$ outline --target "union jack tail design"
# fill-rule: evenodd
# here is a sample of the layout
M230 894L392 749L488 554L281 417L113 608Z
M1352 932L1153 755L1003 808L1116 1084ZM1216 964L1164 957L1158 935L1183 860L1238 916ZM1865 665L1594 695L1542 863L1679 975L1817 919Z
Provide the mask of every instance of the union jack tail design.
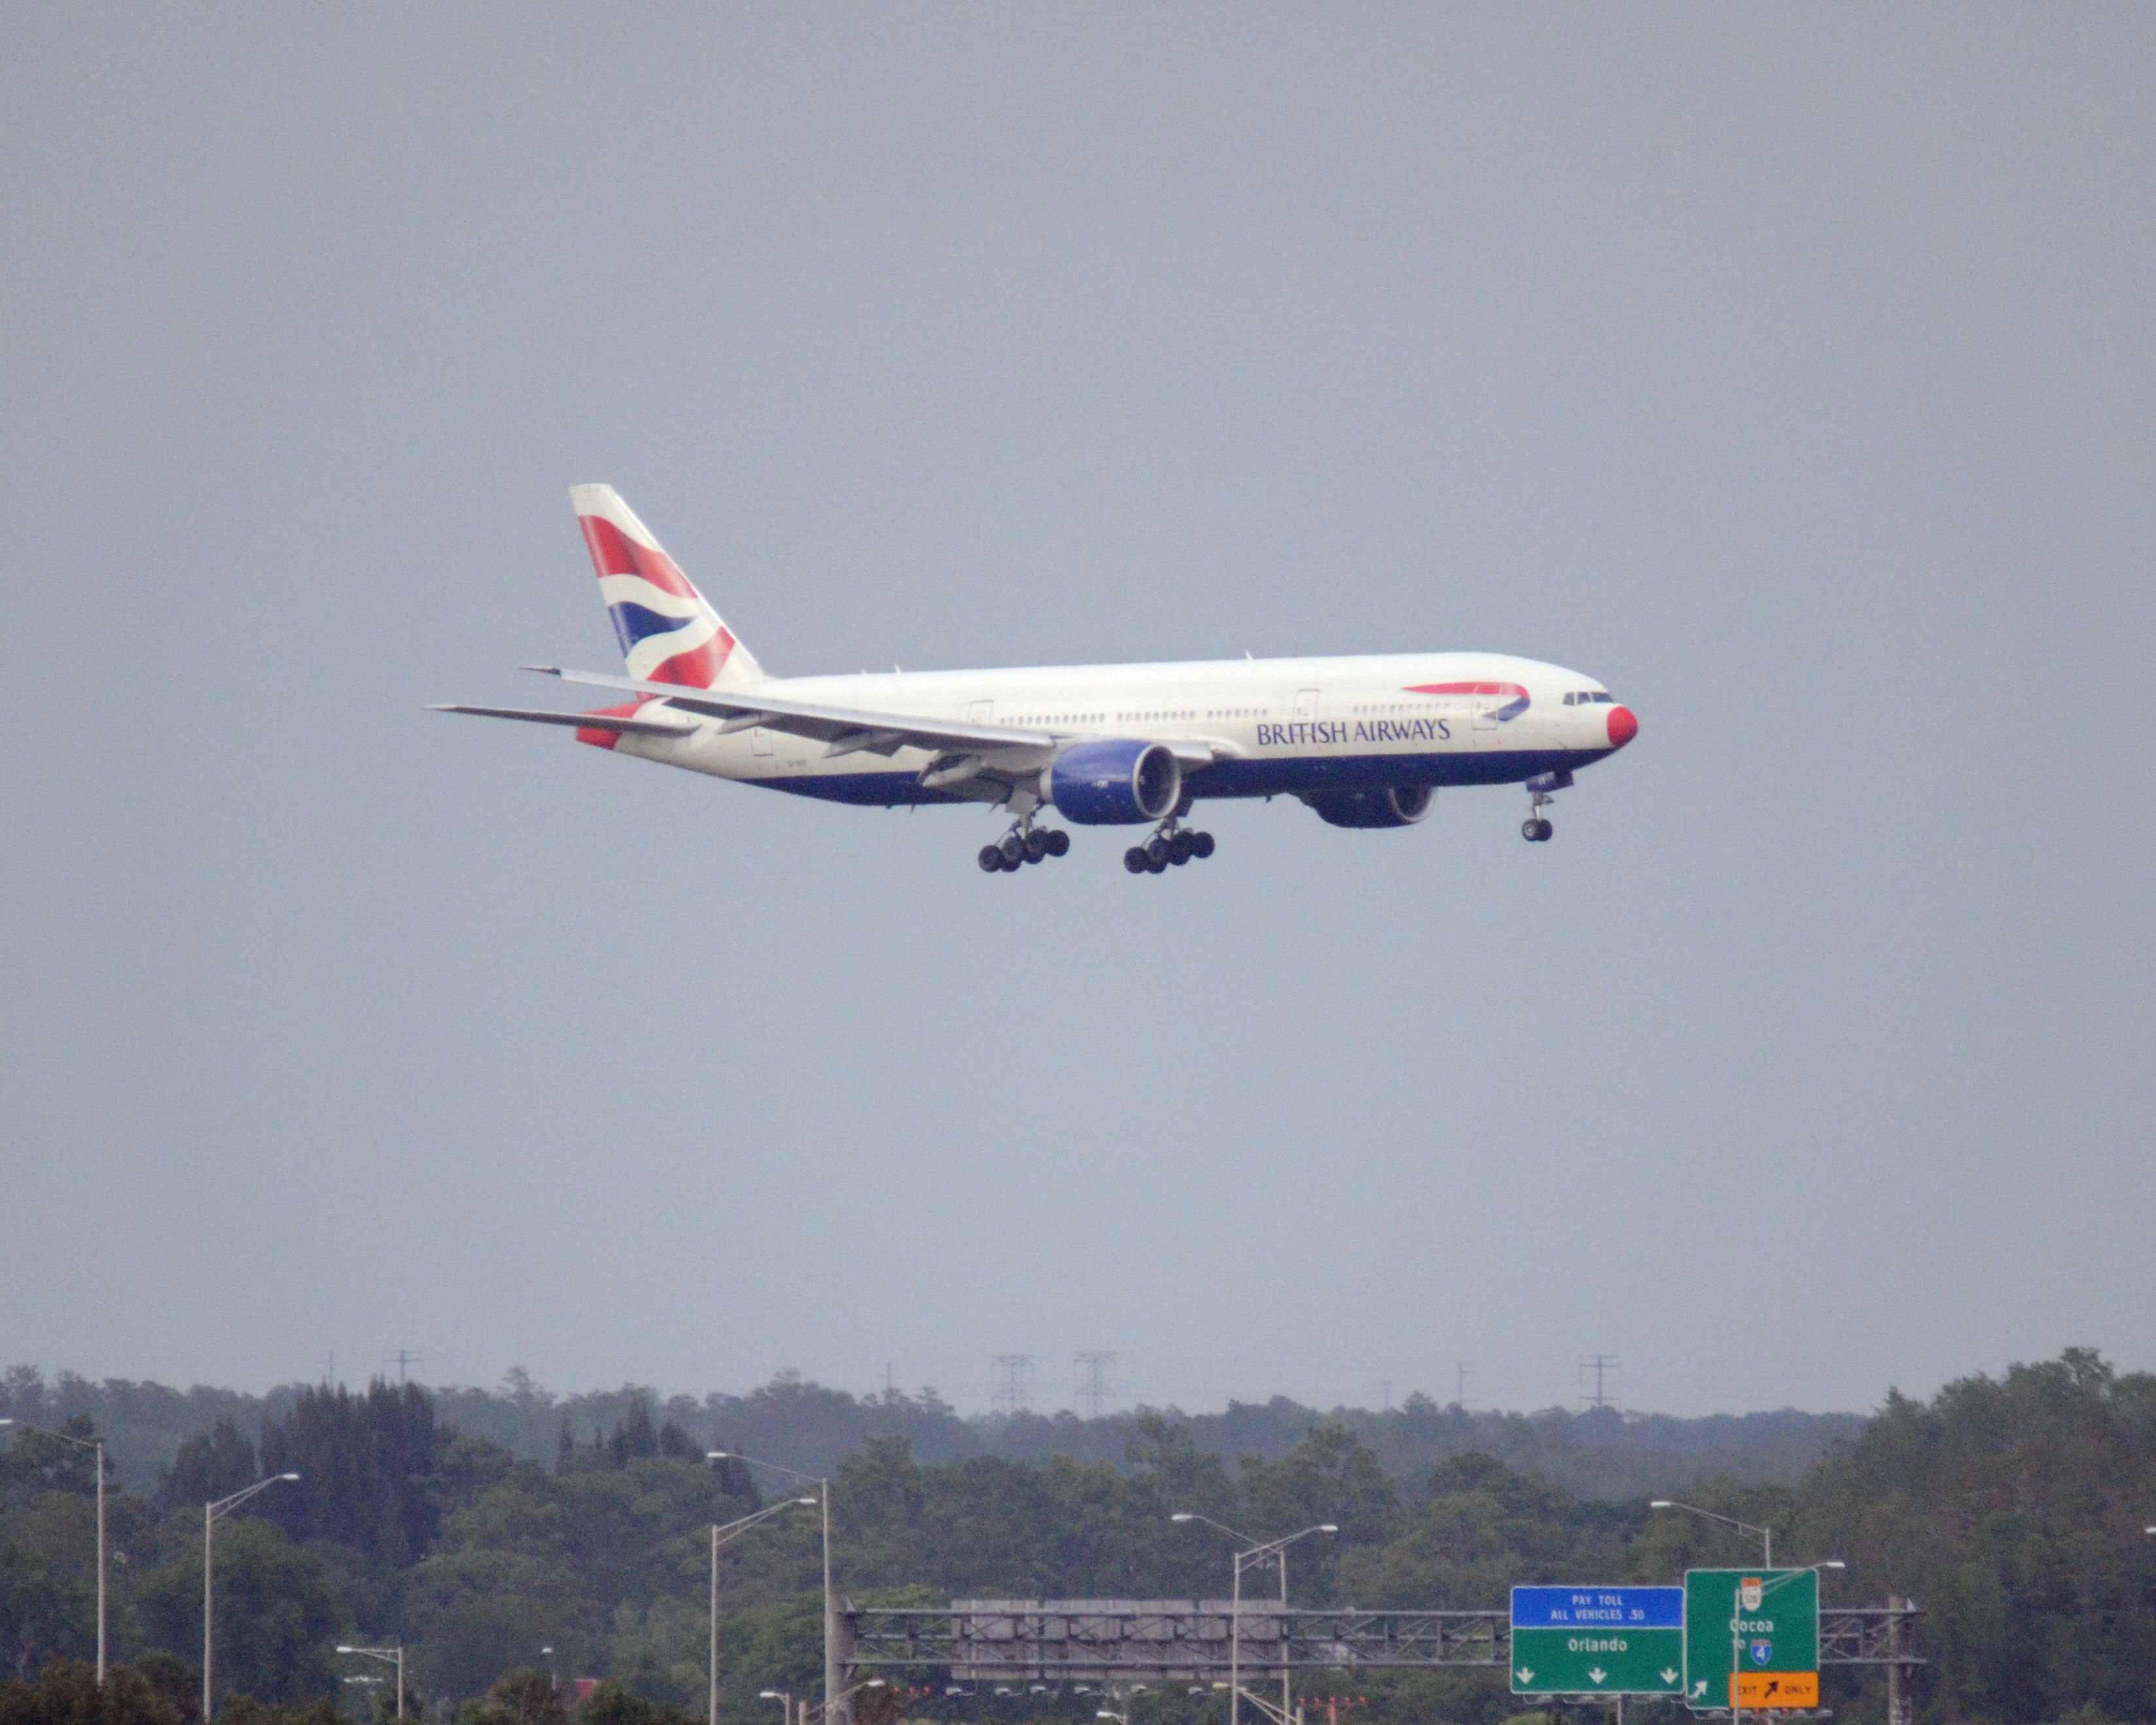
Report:
M766 674L612 486L595 484L572 486L571 495L630 675L639 680L706 689L736 688L764 680Z

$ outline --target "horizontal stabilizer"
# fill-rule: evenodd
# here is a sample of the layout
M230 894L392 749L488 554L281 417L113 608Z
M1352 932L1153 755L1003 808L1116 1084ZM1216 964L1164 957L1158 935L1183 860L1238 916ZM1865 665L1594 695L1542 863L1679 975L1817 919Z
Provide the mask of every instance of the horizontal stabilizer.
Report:
M621 715L568 712L450 704L429 705L428 711L459 713L589 730L679 738L695 727L685 722L661 722Z

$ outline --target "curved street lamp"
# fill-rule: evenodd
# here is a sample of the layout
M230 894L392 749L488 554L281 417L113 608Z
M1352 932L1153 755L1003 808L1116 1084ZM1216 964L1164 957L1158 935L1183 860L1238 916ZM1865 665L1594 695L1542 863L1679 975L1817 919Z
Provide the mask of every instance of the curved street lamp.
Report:
M96 1458L96 1591L97 1601L96 1637L96 1684L100 1689L105 1685L107 1669L107 1580L105 1448L101 1440L87 1440L11 1417L0 1418L0 1427L15 1426L94 1451Z
M396 1717L401 1721L405 1717L404 1647L399 1644L390 1647L377 1648L345 1645L337 1645L336 1651L339 1655L368 1657L394 1665L396 1671ZM382 1679L377 1677L369 1679L346 1678L346 1682L367 1681L378 1683Z
M286 1472L264 1479L237 1492L204 1504L204 1606L202 1716L205 1725L213 1718L213 1529L216 1522L276 1483L300 1481L298 1472Z
M1245 1569L1277 1558L1281 1566L1282 1609L1286 1606L1286 1548L1313 1533L1337 1534L1337 1523L1316 1524L1286 1536L1252 1545L1235 1553L1231 1615L1230 1725L1240 1725L1240 1704L1243 1693L1240 1680L1240 1623L1242 1576ZM1240 1541L1247 1538L1211 1517L1192 1511L1173 1512L1171 1521L1180 1524L1199 1521ZM1286 1647L1281 1655L1283 1677L1282 1725L1289 1725L1292 1717L1287 1673Z
M718 1725L718 1553L722 1544L729 1543L754 1526L790 1508L804 1505L814 1507L817 1500L806 1497L783 1501L729 1523L713 1525L711 1530L709 1620L708 1689L709 1725ZM773 1692L764 1692L762 1699Z
M1676 1510L1685 1512L1735 1530L1743 1534L1758 1538L1762 1542L1763 1566L1773 1568L1771 1528L1753 1525L1734 1517L1686 1503L1671 1500L1651 1500L1648 1507L1652 1510Z

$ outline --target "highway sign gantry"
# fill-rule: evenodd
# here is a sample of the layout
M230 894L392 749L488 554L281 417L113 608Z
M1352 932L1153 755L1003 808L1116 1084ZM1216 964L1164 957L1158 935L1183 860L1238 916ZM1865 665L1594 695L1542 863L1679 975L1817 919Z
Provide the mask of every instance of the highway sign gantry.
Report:
M1743 1708L1807 1708L1819 1706L1819 1580L1817 1570L1754 1568L1686 1571L1684 1589L1684 1700L1693 1709L1722 1711L1734 1703Z
M1607 1586L1517 1587L1512 1590L1510 1686L1515 1694L1679 1695L1683 1692L1684 1589Z

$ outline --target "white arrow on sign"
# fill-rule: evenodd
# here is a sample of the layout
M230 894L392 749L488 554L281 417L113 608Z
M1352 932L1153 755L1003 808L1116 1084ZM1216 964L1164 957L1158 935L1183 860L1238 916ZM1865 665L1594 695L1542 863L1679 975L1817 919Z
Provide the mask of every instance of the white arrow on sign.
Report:
M1678 1673L1674 1668L1666 1668L1659 1674L1664 1683L1675 1683L1678 1677Z
M1520 1681L1523 1684L1531 1681L1534 1674L1532 1668L1522 1666L1518 1669L1517 1675Z
M1603 1681L1607 1675L1604 1671L1599 1668L1590 1668L1588 1673L1592 1681L1598 1685Z
M1708 1686L1707 1680L1702 1679L1697 1681L1693 1686L1693 1694L1702 1697L1706 1694Z

